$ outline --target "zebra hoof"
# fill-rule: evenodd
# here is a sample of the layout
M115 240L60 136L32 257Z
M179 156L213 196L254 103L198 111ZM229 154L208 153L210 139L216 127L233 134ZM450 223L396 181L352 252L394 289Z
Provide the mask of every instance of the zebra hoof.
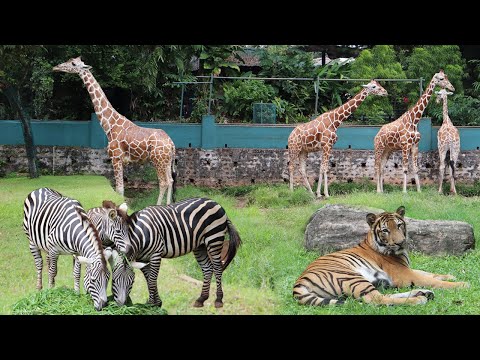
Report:
M193 306L199 308L199 307L203 307L204 306L203 302L201 302L198 300L196 300Z
M215 308L222 308L223 306L223 302L221 301L215 301Z

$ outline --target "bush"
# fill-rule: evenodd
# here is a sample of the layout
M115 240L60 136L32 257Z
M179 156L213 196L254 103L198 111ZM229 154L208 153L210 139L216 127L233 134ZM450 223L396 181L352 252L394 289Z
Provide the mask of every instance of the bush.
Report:
M223 88L224 92L224 110L227 115L244 120L252 120L253 111L252 107L254 102L271 102L275 95L275 91L273 87L264 83L263 81L257 80L238 80L230 84L225 84Z

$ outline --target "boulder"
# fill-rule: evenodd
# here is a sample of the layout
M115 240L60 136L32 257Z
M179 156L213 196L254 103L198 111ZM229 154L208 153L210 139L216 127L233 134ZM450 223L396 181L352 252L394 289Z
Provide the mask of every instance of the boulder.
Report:
M367 213L382 213L383 209L355 206L350 206L338 204L327 204L314 213L308 223L305 232L305 249L319 251L323 254L352 247L364 239L369 229L366 219ZM417 251L429 255L461 255L475 246L473 227L469 223L458 221L430 220L418 220L405 217L407 226L408 246L408 251Z

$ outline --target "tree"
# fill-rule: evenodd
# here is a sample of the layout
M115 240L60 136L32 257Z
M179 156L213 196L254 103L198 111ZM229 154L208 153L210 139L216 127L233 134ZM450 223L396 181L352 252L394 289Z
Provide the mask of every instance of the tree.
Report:
M383 78L394 79L407 79L406 75L402 68L402 66L398 60L393 46L389 45L377 45L370 49L366 49L362 51L357 59L352 63L350 75L352 79L379 79ZM394 111L402 102L405 92L406 87L404 82L389 82L381 85L388 91L389 96L384 98L367 98L357 110L354 115L356 117L365 116L369 118L368 122L378 124L388 122L398 114ZM350 94L354 95L360 91L360 83L351 89ZM402 113L404 109L402 107L399 112Z

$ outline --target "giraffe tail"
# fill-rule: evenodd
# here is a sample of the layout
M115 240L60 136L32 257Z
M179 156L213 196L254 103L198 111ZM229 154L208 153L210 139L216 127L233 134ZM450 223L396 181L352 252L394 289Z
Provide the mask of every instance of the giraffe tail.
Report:
M299 304L306 305L316 306L335 305L340 305L344 304L345 300L341 299L324 298L306 288L303 284L299 283L294 286L293 293L293 297L297 300Z
M172 188L172 202L176 202L176 195L177 173L175 170L175 160L172 160L171 165L172 177L173 181Z
M455 163L453 159L451 159L450 155L451 153L451 149L447 150L445 157L445 161L449 164L452 170L452 177L455 178L455 166L454 168Z

